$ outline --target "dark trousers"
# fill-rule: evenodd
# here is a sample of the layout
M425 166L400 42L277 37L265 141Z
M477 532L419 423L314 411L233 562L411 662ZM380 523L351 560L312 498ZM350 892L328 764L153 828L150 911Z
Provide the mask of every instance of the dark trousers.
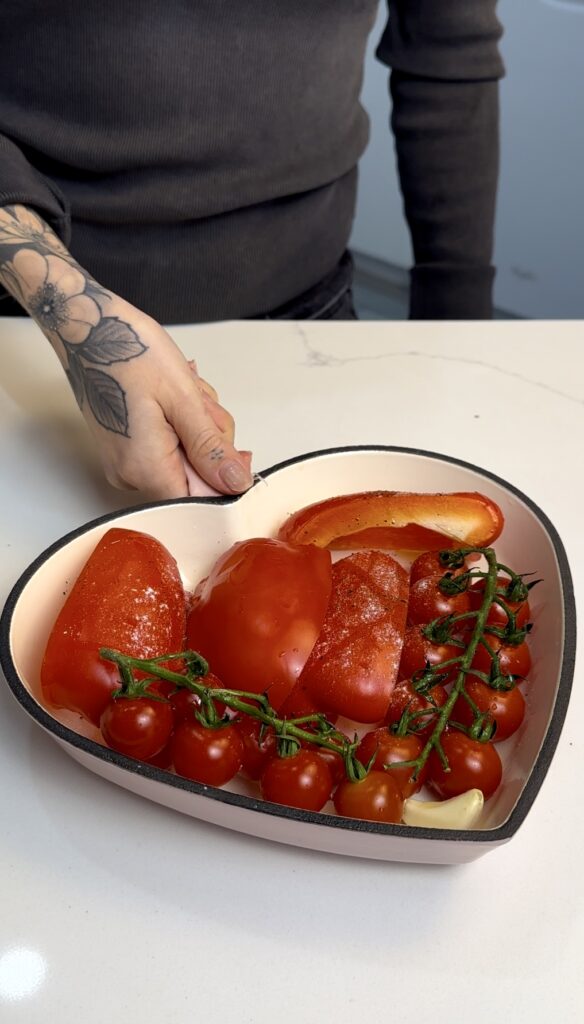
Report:
M357 320L358 316L354 308L352 291L353 277L353 261L351 255L347 250L337 266L316 285L293 300L267 314L250 319L306 320Z

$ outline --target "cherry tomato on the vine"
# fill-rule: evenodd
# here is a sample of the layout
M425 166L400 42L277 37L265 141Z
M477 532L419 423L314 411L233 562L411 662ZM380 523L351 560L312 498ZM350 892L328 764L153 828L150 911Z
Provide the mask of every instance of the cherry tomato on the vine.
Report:
M242 740L242 773L252 780L258 780L269 762L277 754L277 746L276 735L272 727L263 726L260 721L247 715L243 715L234 721Z
M497 751L491 742L480 742L471 738L456 729L443 734L440 741L450 769L445 770L436 751L432 749L428 762L427 785L443 799L454 797L474 788L482 790L485 800L490 798L499 786L502 776L502 763Z
M423 625L409 625L406 630L401 656L398 676L399 680L409 679L417 672L426 668L427 663L433 667L438 666L443 662L464 656L464 649L453 644L446 643L440 644L433 643L422 633ZM446 685L455 679L457 674L457 666L455 665L446 670L447 678L442 682Z
M482 714L487 712L497 727L492 739L495 743L504 741L517 731L525 716L526 706L525 698L517 686L508 691L495 691L480 680L469 676L466 680L465 687L467 693ZM467 700L461 695L455 704L452 715L452 719L466 726L471 726L474 720L473 710Z
M500 671L500 675L516 675L523 678L527 677L531 668L531 657L528 645L524 642L515 646L505 646L499 638L491 636L487 633L485 637L490 647L498 656ZM479 644L472 662L471 667L483 672L488 676L491 672L492 662L491 656L483 645Z
M406 710L410 713L416 715L411 727L415 729L417 735L426 736L431 730L435 723L437 709L443 706L447 699L447 691L440 683L430 689L427 696L422 696L415 691L411 680L404 680L397 684L392 693L385 722L389 726L397 724ZM416 714L424 711L424 715Z
M509 577L498 575L497 580L497 595L515 615L515 625L519 628L526 625L530 618L530 608L528 600L520 601L509 601L506 596L506 590L510 581ZM508 616L504 608L498 602L493 602L487 615L486 624L505 628L508 622ZM472 610L479 610L483 601L485 584L484 579L479 579L472 583L468 591Z
M439 551L428 551L421 554L413 561L410 571L410 585L424 578L438 575L442 576L448 573L454 576L458 576L467 571L466 564L459 568L453 569L443 566L439 557Z
M232 723L214 728L206 727L194 719L178 725L171 739L172 759L177 774L195 781L214 786L220 786L231 780L241 767L243 754L242 739L236 726Z
M424 740L417 736L412 734L401 736L391 733L387 727L381 727L364 735L357 749L357 757L364 766L368 765L373 757L372 768L384 771L384 766L398 762L415 760L420 754L424 746ZM412 780L413 767L405 767L388 769L388 774L395 779L404 797L408 797L422 788L427 772L427 762L421 770L416 781Z
M470 599L467 592L450 595L443 594L439 586L442 576L438 575L419 579L411 586L408 607L408 624L426 624L439 617L464 614L470 610Z
M201 700L196 694L185 687L173 692L169 698L173 713L176 725L183 721L192 719L195 711L199 710L201 706ZM213 673L209 672L206 676L200 679L201 684L211 689L219 689L223 687L222 682ZM220 701L214 701L215 710L219 718L225 714L226 708L224 703Z
M161 752L169 740L173 726L173 717L171 708L169 703L145 697L133 698L118 697L111 700L101 716L100 726L103 737L108 746L117 751L140 760L149 760Z
M404 798L397 782L389 772L372 769L362 780L354 782L347 779L338 786L334 795L334 805L337 812L341 816L387 823L400 823L402 815Z
M302 748L290 757L275 757L268 764L261 777L260 783L262 796L269 801L307 810L320 811L331 795L333 782L328 766L316 751Z

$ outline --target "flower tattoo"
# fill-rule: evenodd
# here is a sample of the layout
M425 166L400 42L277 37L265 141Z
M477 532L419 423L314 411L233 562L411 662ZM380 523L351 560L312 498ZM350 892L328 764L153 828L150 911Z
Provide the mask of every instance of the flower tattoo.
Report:
M58 341L64 348L67 359L66 373L80 408L86 401L98 423L107 430L129 438L129 419L125 391L112 375L99 368L134 359L147 350L134 329L119 318L105 315L98 300L108 295L73 260L47 226L33 213L23 208L17 217L14 208L6 207L0 213L0 253L0 278L26 308L53 342Z

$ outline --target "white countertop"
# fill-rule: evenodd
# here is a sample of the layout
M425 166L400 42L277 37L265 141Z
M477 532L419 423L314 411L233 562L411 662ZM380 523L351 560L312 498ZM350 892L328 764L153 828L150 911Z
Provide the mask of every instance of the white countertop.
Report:
M23 713L5 686L0 684L0 1019L4 1024L159 1023L346 1024L396 1019L401 1024L491 1024L496 1020L566 1024L584 1020L584 987L581 962L584 945L584 813L579 796L583 759L584 697L578 656L570 710L549 774L524 824L511 842L463 868L426 867L341 858L252 839L187 818L110 785L77 765ZM584 425L584 322L270 324L263 322L173 329L171 333L237 418L239 447L254 449L256 470L302 452L346 444L396 444L452 455L493 471L528 494L549 515L564 542L574 577L577 605L584 605L583 457ZM0 604L27 564L52 541L89 519L136 502L136 495L114 492L102 481L91 443L54 354L31 322L0 319Z

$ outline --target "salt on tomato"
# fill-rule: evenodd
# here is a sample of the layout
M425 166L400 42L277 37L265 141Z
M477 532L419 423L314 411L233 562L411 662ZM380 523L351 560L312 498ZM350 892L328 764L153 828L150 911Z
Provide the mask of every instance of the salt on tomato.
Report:
M502 601L514 615L516 627L521 628L529 622L530 616L530 607L527 598L522 601L511 601L507 599L506 592L511 579L507 576L498 575L497 580L496 597ZM486 618L486 624L501 627L506 627L509 620L507 613L502 604L495 600L491 605ZM485 579L479 579L472 584L468 591L470 602L471 610L479 610L484 599Z
M380 722L385 715L397 675L404 635L408 593L408 577L406 571L388 554L378 551L366 551L356 553L335 563L332 572L332 591L329 605L320 635L300 677L298 688L305 691L320 709L326 713L338 714L362 723Z
M209 575L197 587L187 624L187 639L190 647L200 652L209 662L226 687L257 693L266 692L273 707L278 710L296 683L320 632L331 592L331 560L328 552L312 547L300 546L259 537L235 544L214 565Z
M185 597L176 561L161 543L151 536L131 530L113 528L104 535L81 571L66 600L51 631L41 667L41 685L44 698L52 706L78 712L94 724L98 724L114 690L119 687L119 673L115 665L100 658L99 647L109 647L138 658L152 658L183 649L185 630Z

